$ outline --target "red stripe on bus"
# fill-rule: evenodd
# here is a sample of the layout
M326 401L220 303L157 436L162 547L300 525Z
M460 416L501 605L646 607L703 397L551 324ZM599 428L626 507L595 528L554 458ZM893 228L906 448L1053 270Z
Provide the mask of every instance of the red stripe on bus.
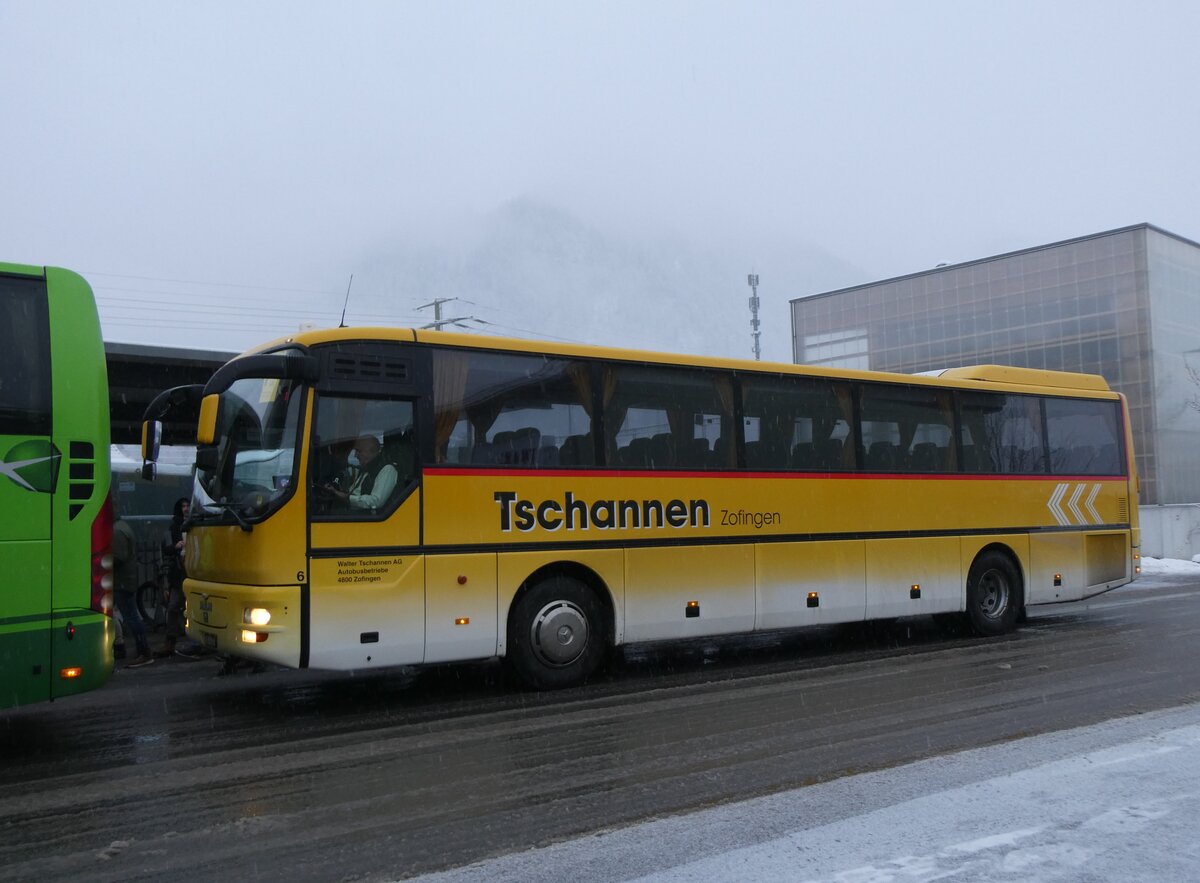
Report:
M932 473L801 472L701 471L664 471L532 469L511 469L452 467L428 467L423 469L425 475L441 476L578 478L583 477L638 478L744 479L750 478L793 479L906 480L940 480L1076 482L1126 482L1127 476L1067 475L1024 475L956 473L952 474Z

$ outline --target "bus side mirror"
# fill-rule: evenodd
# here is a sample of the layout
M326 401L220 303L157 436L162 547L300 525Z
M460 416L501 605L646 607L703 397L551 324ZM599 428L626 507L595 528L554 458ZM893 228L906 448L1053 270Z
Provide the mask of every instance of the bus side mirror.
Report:
M156 464L152 461L145 461L141 468L141 475L144 480L153 482L156 474Z
M153 462L157 460L160 450L162 434L162 422L155 420L143 422L142 427L141 450L143 460L147 462Z
M197 429L197 444L202 446L215 444L216 440L220 401L220 394L209 394L202 399Z
M216 470L218 463L218 450L216 445L198 445L196 452L196 459L195 463L197 471L212 472Z

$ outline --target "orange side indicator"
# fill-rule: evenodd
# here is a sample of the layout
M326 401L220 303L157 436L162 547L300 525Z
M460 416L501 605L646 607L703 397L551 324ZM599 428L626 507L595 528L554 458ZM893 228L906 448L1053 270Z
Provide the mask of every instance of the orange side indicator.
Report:
M75 679L81 677L83 673L82 667L67 667L60 670L60 678L67 680Z

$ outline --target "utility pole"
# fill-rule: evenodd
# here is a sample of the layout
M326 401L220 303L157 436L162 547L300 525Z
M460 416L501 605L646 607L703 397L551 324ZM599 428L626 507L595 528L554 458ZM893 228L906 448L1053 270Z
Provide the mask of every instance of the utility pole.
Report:
M469 327L461 323L469 321L478 321L474 316L464 316L442 319L442 305L459 299L456 298L436 298L429 303L420 306L415 309L422 310L433 306L434 311L434 321L421 327L423 329L432 329L439 330L448 325L457 325L464 328Z
M757 294L757 287L759 283L759 276L753 273L748 275L748 283L753 293L749 299L749 306L751 313L751 319L752 337L754 342L753 350L755 361L761 360L760 341L760 322L758 318L758 312L760 304L760 300Z

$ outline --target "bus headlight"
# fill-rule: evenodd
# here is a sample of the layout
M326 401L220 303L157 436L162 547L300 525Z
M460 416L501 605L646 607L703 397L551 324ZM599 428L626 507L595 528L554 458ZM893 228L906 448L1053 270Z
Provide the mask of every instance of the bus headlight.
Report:
M264 608L247 608L244 612L244 622L256 626L265 626L269 624L271 620L271 615L270 611Z
M268 633L257 632L249 630L243 630L241 633L241 639L243 643L258 643L265 642L268 637Z

